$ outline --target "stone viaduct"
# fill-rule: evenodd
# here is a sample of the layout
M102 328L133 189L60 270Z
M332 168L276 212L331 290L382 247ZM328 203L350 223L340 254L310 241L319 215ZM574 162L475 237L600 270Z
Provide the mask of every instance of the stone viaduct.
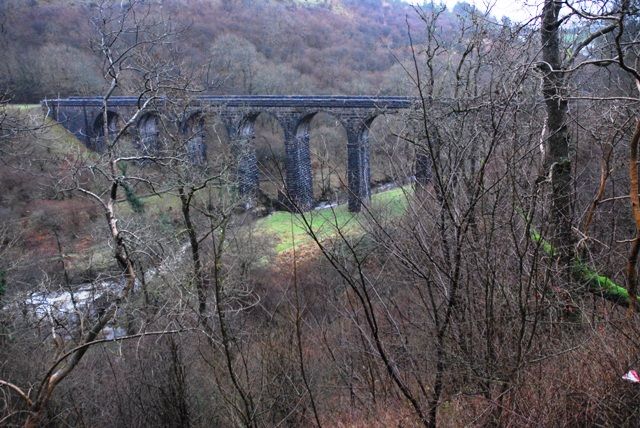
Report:
M310 149L309 145L311 120L318 112L325 112L335 117L347 131L347 176L349 193L348 206L351 211L360 211L361 202L370 198L369 127L377 116L411 108L415 100L402 97L333 96L199 96L192 100L177 121L182 132L193 132L195 122L195 134L200 136L202 147L192 148L206 157L206 137L202 118L208 115L216 115L225 126L231 144L242 149L236 151L239 192L243 194L250 194L258 188L258 166L255 151L250 142L255 137L254 124L259 114L265 112L275 117L281 125L284 135L286 182L286 199L298 209L307 210L313 206L313 192ZM89 148L98 151L103 150L103 130L102 97L72 97L42 101L42 106L50 116L79 138ZM141 147L152 147L157 145L160 132L159 118L164 109L162 99L140 116L135 131ZM119 118L129 117L138 110L139 101L137 97L111 97L107 104L109 129L115 132Z

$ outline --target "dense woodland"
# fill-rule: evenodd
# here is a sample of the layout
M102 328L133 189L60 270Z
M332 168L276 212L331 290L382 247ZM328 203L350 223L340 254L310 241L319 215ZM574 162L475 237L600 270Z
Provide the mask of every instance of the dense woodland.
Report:
M640 386L621 377L640 366L638 260L640 253L640 4L635 0L563 1L539 0L537 17L522 23L500 20L465 3L450 10L438 4L411 5L392 0L260 1L227 0L47 1L0 1L0 189L0 426L638 426ZM401 114L379 116L368 129L373 197L361 201L360 213L347 211L346 130L331 114L319 112L309 124L314 200L326 208L304 211L288 198L282 128L269 113L255 117L255 136L243 139L227 133L219 119L205 113L187 116L194 96L203 94L352 94L410 96L416 103ZM104 104L89 148L46 115L39 100L80 95L100 96ZM254 152L260 168L259 189L247 195L238 190L239 155ZM108 107L111 96L139 96L138 107L115 121ZM154 144L141 132L153 111Z
M418 17L409 5L398 1L307 2L285 1L176 1L147 1L155 17L170 18L172 29L181 36L162 48L162 55L171 55L172 61L182 64L184 73L198 72L198 89L207 93L232 94L370 94L402 95L409 91L398 61L407 58L409 42L407 32L408 25L413 28L418 39L424 37ZM101 93L105 89L100 56L95 55L94 25L89 18L97 2L84 1L68 2L30 1L2 1L2 86L10 89L15 102L38 102L46 97L80 95ZM448 12L443 31L452 30L456 18ZM119 93L127 93L128 87L118 88Z

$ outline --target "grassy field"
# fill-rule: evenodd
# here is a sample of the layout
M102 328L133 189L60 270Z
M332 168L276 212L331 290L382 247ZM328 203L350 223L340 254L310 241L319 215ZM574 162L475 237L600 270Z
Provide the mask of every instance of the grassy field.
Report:
M335 207L312 211L301 214L295 214L284 211L277 211L263 218L258 219L251 226L257 235L272 238L275 251L279 253L285 252L293 248L311 244L313 240L308 232L309 226L320 239L330 238L336 235L339 227L346 234L357 233L362 230L361 223L365 217L364 213L355 214L349 212L346 203ZM411 190L404 188L397 188L373 195L370 209L388 216L397 217L404 212L406 205L406 197L405 192ZM144 215L156 218L170 210L176 213L180 211L180 203L176 195L166 193L160 196L155 195L141 198L145 207ZM118 204L120 213L126 216L134 215L129 205L125 200Z
M46 150L46 156L54 155L63 156L80 154L87 156L94 156L94 153L86 149L83 143L77 139L77 137L56 122L52 118L45 117L45 113L39 104L7 104L5 112L8 117L25 128L27 137L32 147L36 150L36 155L39 151Z
M349 212L346 204L342 204L335 207L310 211L303 214L295 214L284 211L276 211L265 217L259 219L249 225L257 235L273 239L274 250L278 253L286 252L292 248L311 244L313 240L308 232L310 227L320 239L330 238L336 235L338 228L347 234L356 233L362 230L361 223L366 215L362 213L356 214ZM403 188L397 188L376 194L372 196L371 210L388 217L398 217L403 213L406 207L406 193L411 191L410 186ZM140 199L144 204L144 215L158 219L165 213L172 211L179 214L180 208L180 202L177 195L170 193L143 197ZM119 212L126 216L135 215L126 201L118 203Z
M333 208L312 211L302 214L294 214L287 212L276 212L256 222L255 226L257 234L270 235L276 239L275 248L278 253L284 252L296 246L306 245L314 242L308 232L309 228L322 240L336 235L338 227L345 233L357 233L361 230L361 223L365 214L355 214L349 212L346 203ZM406 209L406 192L411 191L406 188L397 188L372 195L372 210L381 211L387 215L398 216Z
M35 109L39 109L41 105L37 104L7 104L6 107L9 111L25 111Z

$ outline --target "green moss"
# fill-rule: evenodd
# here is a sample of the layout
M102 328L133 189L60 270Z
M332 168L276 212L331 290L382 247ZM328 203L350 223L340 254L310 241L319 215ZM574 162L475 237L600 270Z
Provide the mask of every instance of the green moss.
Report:
M531 234L533 241L539 243L541 246L543 251L548 255L552 257L555 256L555 251L553 247L548 241L543 238L542 238L541 234L534 230L533 231L532 229Z
M627 289L619 285L606 276L599 274L581 262L577 261L573 269L574 275L578 278L585 282L592 292L601 294L609 300L615 301L620 303L629 304L630 300L629 293Z
M140 214L144 212L145 208L144 202L136 194L130 185L126 182L122 182L122 186L124 190L126 199L134 213Z
M627 305L631 302L628 290L607 277L598 273L580 260L576 258L572 267L573 276L579 281L585 284L591 292L602 295L606 299ZM531 233L532 240L540 244L543 251L548 255L552 257L556 254L555 250L551 243L544 239L539 232L532 230Z

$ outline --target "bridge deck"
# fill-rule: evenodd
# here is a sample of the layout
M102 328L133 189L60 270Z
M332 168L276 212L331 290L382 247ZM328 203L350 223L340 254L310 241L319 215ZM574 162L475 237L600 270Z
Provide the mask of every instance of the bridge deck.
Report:
M194 105L203 105L233 107L296 107L301 108L305 107L320 108L369 108L402 109L409 108L416 100L408 97L351 96L334 96L272 95L246 95L230 96L202 95L193 98ZM43 100L41 104L60 106L100 106L104 100L100 97L70 97L57 99ZM139 102L139 97L119 96L110 98L108 102L109 106L136 106Z

